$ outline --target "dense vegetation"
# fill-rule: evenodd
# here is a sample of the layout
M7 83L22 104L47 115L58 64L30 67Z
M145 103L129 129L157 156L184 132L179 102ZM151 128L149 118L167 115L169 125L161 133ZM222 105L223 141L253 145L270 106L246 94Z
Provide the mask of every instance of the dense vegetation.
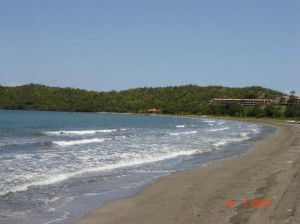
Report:
M241 88L231 88L219 86L213 86L203 87L192 85L168 87L148 88L139 88L120 91L101 92L89 91L79 89L51 87L42 85L32 84L14 87L6 87L0 86L0 109L36 110L61 111L102 112L123 112L142 113L153 107L157 108L162 114L195 114L202 115L206 114L221 115L250 116L283 116L285 112L282 108L271 105L264 107L258 106L251 108L244 108L239 105L210 105L209 102L212 98L265 98L277 96L282 96L283 94L277 91L256 86ZM299 108L291 110L288 115L297 115Z

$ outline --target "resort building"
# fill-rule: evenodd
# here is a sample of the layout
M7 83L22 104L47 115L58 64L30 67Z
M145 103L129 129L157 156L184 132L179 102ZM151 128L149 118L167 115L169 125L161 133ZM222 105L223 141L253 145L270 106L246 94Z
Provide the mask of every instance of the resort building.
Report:
M284 96L280 97L277 97L276 100L275 100L277 104L283 105L287 105L289 103L290 97L291 96ZM294 96L294 102L292 103L296 104L300 104L300 96Z
M216 98L211 100L210 99L210 104L219 104L223 105L225 104L236 103L241 105L242 106L247 107L251 107L256 105L257 104L265 104L263 105L270 104L275 104L275 100L269 99L244 99L226 98Z

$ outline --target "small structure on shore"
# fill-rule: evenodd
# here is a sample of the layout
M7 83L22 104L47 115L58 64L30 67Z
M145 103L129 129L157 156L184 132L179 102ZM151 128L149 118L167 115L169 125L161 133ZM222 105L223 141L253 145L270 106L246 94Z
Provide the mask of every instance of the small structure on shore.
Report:
M154 108L150 108L152 109L148 109L148 113L157 113L158 111L158 109Z

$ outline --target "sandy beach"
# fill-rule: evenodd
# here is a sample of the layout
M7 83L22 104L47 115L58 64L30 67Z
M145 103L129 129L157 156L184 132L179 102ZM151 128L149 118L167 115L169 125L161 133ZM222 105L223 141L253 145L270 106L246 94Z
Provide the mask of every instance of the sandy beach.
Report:
M273 137L256 143L253 150L249 153L230 159L214 162L207 166L173 174L145 188L135 196L107 204L91 212L75 223L78 224L164 224L222 223L300 223L300 125L269 121L258 121L259 123L276 127L277 131Z

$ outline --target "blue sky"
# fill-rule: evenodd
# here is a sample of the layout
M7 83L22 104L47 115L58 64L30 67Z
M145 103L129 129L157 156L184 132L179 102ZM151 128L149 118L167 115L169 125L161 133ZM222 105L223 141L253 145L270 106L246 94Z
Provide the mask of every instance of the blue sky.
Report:
M293 90L300 95L300 1L295 0L179 0L11 0L0 0L0 85L9 85L37 83L53 86L80 88L99 91L120 90L145 86L150 87L192 84L204 86L211 85L220 85L232 87L240 87L258 85L286 92Z

